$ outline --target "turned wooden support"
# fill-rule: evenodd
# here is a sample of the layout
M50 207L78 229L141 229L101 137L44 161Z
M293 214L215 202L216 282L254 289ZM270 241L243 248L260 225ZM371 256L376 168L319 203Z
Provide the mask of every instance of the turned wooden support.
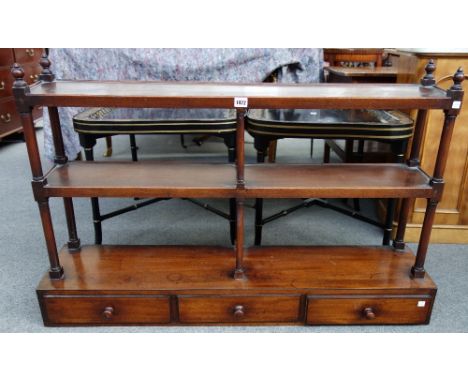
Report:
M44 51L39 62L42 68L42 72L39 76L39 80L42 81L50 82L54 81L55 77L55 76L50 69L51 63L45 51Z
M393 246L396 250L400 251L404 251L405 247L405 242L404 240L405 232L411 207L413 203L414 199L410 198L402 199L402 203L400 208L398 224L397 231L393 242Z
M422 278L425 274L424 265L438 202L441 200L444 186L444 181L443 177L448 157L451 138L453 133L456 118L460 111L464 93L461 85L464 79L463 69L459 68L453 78L454 85L447 91L447 95L451 98L451 108L444 110L445 117L439 146L433 175L431 182L434 191L432 197L428 199L425 216L422 227L415 263L411 270L413 277L418 278Z
M424 76L421 80L420 82L422 86L434 86L436 83L433 73L435 72L436 68L436 66L433 59L430 59L426 65L425 68L425 72L426 72Z
M67 163L68 159L66 155L65 150L59 115L57 107L48 107L48 111L54 146L55 153L54 160L56 164L62 165ZM80 240L77 233L76 223L72 198L63 198L69 238L68 244L68 248L72 250L76 250L80 248ZM55 78L55 76L50 69L51 63L46 53L44 52L39 62L43 70L39 76L40 81L52 82Z
M39 210L45 238L48 254L50 265L49 274L51 279L60 279L63 275L63 269L60 263L58 255L57 248L51 215L48 200L46 199L38 202Z
M244 169L245 163L245 149L244 145L245 125L245 119L246 109L242 108L238 108L236 117L237 119L236 142L236 160L237 182L237 189L244 189L245 187Z
M419 166L420 162L420 154L422 142L424 136L424 132L426 124L428 112L427 110L419 110L417 115L412 142L410 157L408 161L408 165L412 167ZM426 65L425 69L425 73L424 77L420 80L421 86L435 86L436 82L433 74L436 70L436 66L433 60L431 58Z
M426 124L428 112L427 110L419 110L417 114L416 122L415 124L410 155L408 162L409 167L416 167L420 165L420 154L422 142L424 136L424 132Z
M60 279L63 275L63 269L60 265L52 222L48 199L43 196L43 187L48 183L44 177L35 131L31 107L27 102L26 98L30 91L29 87L24 80L24 71L19 64L15 63L12 68L11 72L15 80L13 84L13 92L16 98L16 104L20 115L33 178L32 186L35 198L38 203L48 254L50 265L49 275L53 279Z
M54 162L57 164L63 164L67 163L68 159L65 153L65 151L62 132L60 122L58 111L57 107L49 107L48 110L51 129L54 146L55 153Z
M237 280L241 280L246 278L243 264L244 248L244 199L237 199L236 202L237 211L236 240L235 246L236 254L236 266L233 277Z
M65 153L63 138L58 111L57 107L49 107L48 110L55 152L54 162L59 165L63 165L67 163L68 159ZM68 248L72 250L76 250L80 248L80 240L78 237L76 223L72 198L63 198L65 212L67 224L68 234L69 235Z
M40 156L37 143L32 115L32 108L27 104L26 97L30 92L30 89L28 85L24 80L24 70L19 64L15 63L11 69L11 73L14 77L13 92L16 98L16 102L17 108L20 114L26 144L31 168L32 175L34 180L43 180L43 173Z
M65 212L66 216L67 226L69 238L67 245L70 250L78 250L80 247L80 240L77 233L77 229L75 216L73 202L73 198L63 198Z
M244 127L245 119L246 109L242 108L237 108L236 113L237 122L236 139L236 161L237 189L244 189L245 187L244 169L245 163L245 149L244 145L245 125ZM244 200L239 198L236 201L236 239L235 243L236 257L236 266L233 277L237 280L241 280L246 278L243 266L244 246Z
M422 109L418 111L415 124L410 155L407 164L411 167L418 167L420 164L420 153L428 114L428 110ZM400 210L397 230L393 244L394 248L399 251L403 251L405 247L405 243L404 238L409 216L414 200L413 198L408 199L403 199ZM420 80L421 86L434 86L436 82L433 74L436 69L434 61L431 58L426 65L424 77Z
M420 153L422 141L424 134L424 130L427 118L428 112L427 110L419 110L417 115L412 142L410 157L406 164L411 167L418 167L420 164ZM403 251L405 247L404 237L411 207L413 205L414 199L407 199L403 199L400 210L397 231L393 243L393 247L398 250Z

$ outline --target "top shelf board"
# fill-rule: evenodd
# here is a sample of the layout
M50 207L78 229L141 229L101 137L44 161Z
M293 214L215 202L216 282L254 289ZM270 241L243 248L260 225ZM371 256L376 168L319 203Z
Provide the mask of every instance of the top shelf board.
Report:
M414 84L290 84L251 84L184 82L103 81L55 81L53 82L39 82L32 86L27 96L27 102L31 105L74 107L96 107L100 106L113 107L190 108L234 108L234 97L246 97L248 102L247 108L260 108L349 109L365 108L380 109L439 109L450 108L451 100L442 89L435 87L424 87Z

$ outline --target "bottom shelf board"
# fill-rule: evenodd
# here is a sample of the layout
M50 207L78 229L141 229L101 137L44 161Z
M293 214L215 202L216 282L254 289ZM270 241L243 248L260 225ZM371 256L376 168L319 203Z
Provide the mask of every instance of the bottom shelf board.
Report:
M372 292L378 290L382 293L429 293L437 288L428 275L422 279L410 278L410 269L414 262L414 256L408 248L403 252L395 252L392 248L379 246L371 247L258 247L246 249L244 261L247 279L235 280L231 277L235 266L235 253L233 248L189 246L140 246L90 245L82 247L79 251L70 252L65 246L60 252L60 260L64 268L64 279L51 281L46 274L37 288L39 293L68 294L93 293L100 294L108 293L123 294L131 292L168 294L213 293L222 294L239 293L310 293L329 293L335 289L340 293Z

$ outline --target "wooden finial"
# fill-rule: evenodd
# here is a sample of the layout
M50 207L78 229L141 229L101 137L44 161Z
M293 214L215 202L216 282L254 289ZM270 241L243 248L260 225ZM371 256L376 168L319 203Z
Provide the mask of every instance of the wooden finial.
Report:
M54 80L55 76L50 69L51 63L46 53L44 51L39 62L42 68L42 71L39 77L40 80L50 82Z
M465 78L465 76L462 68L460 66L455 73L453 77L453 81L454 83L451 88L451 90L462 90L462 85L461 85Z
M28 86L26 82L24 80L24 74L25 74L23 69L18 63L14 63L14 64L11 69L11 73L15 80L13 84L13 88L24 88Z
M434 86L436 82L434 78L433 74L436 69L436 66L433 60L434 59L430 59L427 64L425 68L426 75L425 73L425 75L421 81L421 85L424 86Z

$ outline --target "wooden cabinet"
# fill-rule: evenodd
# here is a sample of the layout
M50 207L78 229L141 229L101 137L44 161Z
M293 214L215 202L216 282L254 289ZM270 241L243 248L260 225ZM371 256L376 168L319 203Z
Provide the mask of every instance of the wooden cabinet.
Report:
M435 243L468 243L468 98L465 97L460 114L456 121L446 167L444 195L437 209L431 240ZM468 52L431 52L416 50L410 51L391 51L393 61L398 70L398 82L405 83L416 83L424 71L424 67L428 59L433 58L436 67L434 75L438 85L443 88L450 88L452 73L460 67L468 67ZM427 173L433 170L442 128L443 112L439 110L430 111L425 126L425 132L421 149L421 166ZM424 216L425 206L425 200L417 199L413 206L407 229L407 241L414 242L418 241ZM466 90L467 86L465 81L462 86Z
M462 71L457 71L449 92L434 86L429 66L421 85L375 84L311 84L294 86L263 84L255 85L239 84L120 81L55 81L43 59L45 69L40 82L29 87L24 81L25 73L19 65L13 68L15 97L21 114L33 178L33 193L39 207L50 267L37 289L45 325L100 325L131 324L139 325L240 324L420 324L429 322L436 289L424 266L435 211L443 190L443 176L454 122L459 112L458 103L463 97L461 86L464 76ZM124 162L66 162L57 107L94 107L199 108L236 109L236 164L193 163L160 161ZM245 122L247 107L254 109L289 108L320 109L418 109L410 158L406 164L245 164ZM74 216L72 197L236 198L235 246L205 246L81 245ZM339 246L339 236L335 246L310 246L246 247L245 242L245 199L250 198L390 198L403 200L394 246ZM427 109L445 110L443 138L434 142L440 147L432 176L420 169L418 156ZM42 169L34 130L31 106L48 105L56 154L55 165L50 169ZM410 201L418 196L428 200L420 242L415 256L403 240L408 218ZM49 205L50 197L63 197L69 242L61 250L57 248Z
M0 48L0 140L5 137L14 133L21 132L22 128L17 110L12 95L12 87L13 79L10 72L12 64L17 61L23 65L25 73L25 80L28 84L32 84L37 81L41 70L39 63L40 58L43 52L43 48ZM34 114L34 118L40 118L42 114L40 107L35 109Z

